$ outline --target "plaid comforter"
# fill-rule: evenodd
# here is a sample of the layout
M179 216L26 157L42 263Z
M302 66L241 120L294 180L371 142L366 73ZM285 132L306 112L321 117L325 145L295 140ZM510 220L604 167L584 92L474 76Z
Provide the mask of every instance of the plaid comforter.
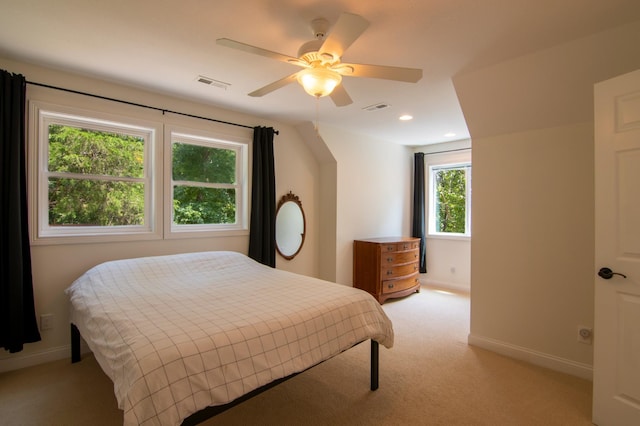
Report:
M233 252L202 252L113 261L96 266L79 278L66 290L71 302L71 322L76 325L104 371L112 379L119 407L124 410L124 425L178 425L188 416L208 406L225 404L269 382L302 371L347 349L360 341L372 339L387 347L394 345L392 324L373 297L361 290L264 266L241 254Z

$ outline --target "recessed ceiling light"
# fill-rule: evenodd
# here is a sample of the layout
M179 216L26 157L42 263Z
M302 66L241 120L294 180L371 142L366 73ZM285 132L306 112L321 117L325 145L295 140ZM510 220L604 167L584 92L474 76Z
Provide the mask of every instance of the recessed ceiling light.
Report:
M452 137L456 136L456 134L452 132L450 132L445 134L444 133L444 137Z
M399 120L404 121L408 121L413 119L413 116L406 114L405 115L401 115L399 118Z

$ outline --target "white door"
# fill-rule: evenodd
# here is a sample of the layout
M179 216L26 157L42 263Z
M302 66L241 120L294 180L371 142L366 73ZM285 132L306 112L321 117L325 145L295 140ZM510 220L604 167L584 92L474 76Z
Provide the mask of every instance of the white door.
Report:
M595 291L593 414L593 422L600 426L640 425L640 70L595 85L595 260L596 264ZM611 272L601 270L608 267Z

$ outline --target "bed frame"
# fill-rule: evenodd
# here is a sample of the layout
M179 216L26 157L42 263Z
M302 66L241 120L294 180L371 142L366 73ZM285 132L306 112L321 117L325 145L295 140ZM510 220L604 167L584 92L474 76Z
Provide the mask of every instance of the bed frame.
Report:
M192 414L183 421L182 426L191 426L196 425L229 409L275 386L292 378L305 371L304 371L281 378L260 387L224 405L211 406ZM371 339L370 360L370 388L373 392L379 388L379 343ZM81 361L81 337L78 328L72 323L70 324L71 340L71 360L73 364Z

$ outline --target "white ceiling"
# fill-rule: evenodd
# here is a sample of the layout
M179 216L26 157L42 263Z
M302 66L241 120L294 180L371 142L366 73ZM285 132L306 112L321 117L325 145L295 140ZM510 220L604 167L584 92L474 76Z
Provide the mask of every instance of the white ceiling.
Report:
M469 133L451 80L453 76L640 19L640 0L226 0L0 0L0 56L76 72L293 124L308 121L317 121L404 145L418 145L468 138ZM370 26L342 56L348 62L423 68L423 78L415 84L365 78L345 77L343 83L354 102L346 107L336 107L329 98L312 99L296 82L261 98L248 97L247 93L299 70L295 66L216 45L215 39L225 37L295 57L302 43L313 39L309 23L320 16L333 23L343 11L359 14L370 22ZM196 82L199 75L231 84L226 90ZM389 108L372 111L362 109L377 103L390 104ZM416 117L411 122L400 122L397 117L406 113ZM457 136L444 137L451 132Z

